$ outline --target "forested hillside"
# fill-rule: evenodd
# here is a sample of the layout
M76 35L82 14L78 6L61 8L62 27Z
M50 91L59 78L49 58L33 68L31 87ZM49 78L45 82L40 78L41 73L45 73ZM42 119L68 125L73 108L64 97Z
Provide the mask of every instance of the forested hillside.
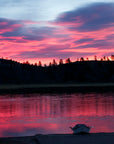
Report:
M114 82L114 61L80 61L64 64L55 65L47 66L44 67L35 65L26 64L22 64L15 61L3 59L0 59L0 84L29 84L52 83L77 83L102 82Z

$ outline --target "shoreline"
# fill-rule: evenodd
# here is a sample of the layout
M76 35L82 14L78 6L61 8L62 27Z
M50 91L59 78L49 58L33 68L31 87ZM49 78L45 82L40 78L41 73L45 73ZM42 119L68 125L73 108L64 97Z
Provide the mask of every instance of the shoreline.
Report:
M91 143L98 144L108 144L106 143L114 144L114 132L112 133L97 133L81 134L74 135L72 134L50 134L44 135L38 134L34 136L30 136L16 137L8 137L0 138L0 144L77 144L75 143L80 144L85 144L83 143L89 144L93 144Z
M52 92L79 92L83 91L81 92L90 91L102 91L100 92L105 91L105 92L108 91L114 91L114 83L81 83L77 84L76 82L76 84L74 83L58 84L52 83L54 84L8 84L0 85L0 93L34 93L38 92L39 94L39 92L43 93Z

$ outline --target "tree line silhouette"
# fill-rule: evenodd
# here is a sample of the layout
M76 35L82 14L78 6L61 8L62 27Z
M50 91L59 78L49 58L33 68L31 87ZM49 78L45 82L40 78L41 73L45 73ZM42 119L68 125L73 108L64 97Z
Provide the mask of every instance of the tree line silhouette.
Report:
M33 64L35 65L29 63L28 61L24 62L25 63L20 63L16 61L0 58L0 84L38 84L43 83L41 84L52 83L85 83L92 82L96 83L105 82L114 82L114 55L110 55L112 56L109 58L104 56L101 60L97 60L97 56L94 57L94 60L85 59L82 57L73 63L70 59L71 58L67 58L64 64L62 59L59 60L59 64L58 65L54 58L52 62L48 66L46 65L42 66L42 64L40 60L37 65L37 63Z
M104 55L101 59L100 57L99 61L114 61L114 55L109 56L111 57L105 56ZM60 58L58 65L60 65L66 63L71 63L72 62L70 58L67 58L64 63L62 58L61 60ZM84 59L82 56L81 58L77 58L76 62L77 61L89 61L89 58L88 57ZM55 59L53 59L53 61L49 63L49 66L57 65L57 63ZM34 65L39 66L43 66L41 61L39 61L39 62L34 64ZM97 58L96 54L94 57L94 61L97 61L98 59ZM25 61L27 62L23 62L23 64L30 64L29 61ZM44 64L45 67L48 65Z

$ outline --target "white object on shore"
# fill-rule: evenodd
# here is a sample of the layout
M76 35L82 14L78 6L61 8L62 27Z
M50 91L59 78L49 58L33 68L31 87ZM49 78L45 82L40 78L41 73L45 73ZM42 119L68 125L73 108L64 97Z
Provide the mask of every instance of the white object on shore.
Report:
M91 128L87 126L84 124L78 124L73 127L69 127L72 129L74 135L75 134L85 133L89 133L89 132Z

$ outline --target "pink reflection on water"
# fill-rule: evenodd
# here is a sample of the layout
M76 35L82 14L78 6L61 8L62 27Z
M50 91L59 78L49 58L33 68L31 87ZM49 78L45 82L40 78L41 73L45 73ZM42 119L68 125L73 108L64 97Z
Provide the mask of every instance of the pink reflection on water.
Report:
M0 97L0 136L4 137L7 136L15 136L32 135L40 133L44 134L55 133L72 133L68 126L72 126L78 123L84 123L88 125L93 127L90 132L114 132L114 125L113 127L114 119L114 93L108 93L104 94L96 93L83 94L79 93L74 93L76 94L56 94L52 95L52 94L48 95L44 94L40 95L41 94L17 95L6 95L8 96L2 95Z

